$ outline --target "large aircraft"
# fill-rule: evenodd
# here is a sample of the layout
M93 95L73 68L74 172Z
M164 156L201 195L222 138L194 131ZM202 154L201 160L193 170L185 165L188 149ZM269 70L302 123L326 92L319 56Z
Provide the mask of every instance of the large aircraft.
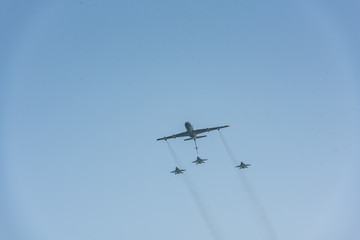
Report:
M240 169L247 168L249 168L247 167L252 165L250 164L246 164L243 162L241 162L240 165L236 166L237 167Z
M169 136L157 139L157 141L162 140L163 140L167 141L168 139L180 137L190 137L186 139L183 140L185 141L192 140L196 141L194 140L201 138L208 136L206 135L199 136L197 135L205 132L209 132L215 130L219 130L223 128L229 127L229 125L215 127L209 128L198 129L194 129L190 122L185 122L185 127L187 131Z
M174 175L179 174L183 174L183 172L187 170L183 169L179 169L177 166L174 171L172 171L170 172L176 174Z
M197 157L197 159L191 163L196 163L196 165L199 164L206 163L204 162L208 160L206 159L202 159L199 157Z

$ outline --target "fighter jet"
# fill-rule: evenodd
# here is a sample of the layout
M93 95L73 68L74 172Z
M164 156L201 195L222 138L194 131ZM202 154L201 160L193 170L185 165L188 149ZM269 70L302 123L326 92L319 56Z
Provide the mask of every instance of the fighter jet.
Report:
M191 163L196 163L196 165L200 164L205 163L206 160L207 162L207 159L202 159L199 157L197 157L197 159Z
M246 164L242 162L239 164L241 165L235 166L239 168L239 169L248 168L248 166L251 166L251 164Z
M175 175L178 174L183 174L183 172L187 170L183 169L180 169L177 167L176 166L175 170L170 172L170 173L174 173Z
M223 128L229 127L229 125L215 127L209 128L198 129L194 129L190 122L185 122L185 127L187 131L169 136L157 139L157 141L161 140L165 140L165 141L172 138L183 137L190 137L186 139L183 141L194 140L208 136L206 135L199 136L197 135L205 132L209 132L215 130L219 130Z

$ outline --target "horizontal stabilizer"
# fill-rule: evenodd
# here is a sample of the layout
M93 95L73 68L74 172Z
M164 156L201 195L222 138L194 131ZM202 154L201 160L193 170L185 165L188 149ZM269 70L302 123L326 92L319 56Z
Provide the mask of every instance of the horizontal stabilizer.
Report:
M204 136L196 136L196 139L207 137L207 135L202 135ZM184 139L184 141L194 140L194 138L186 138L188 139Z
M202 135L204 136L198 136L196 137L197 139L207 137L207 135Z

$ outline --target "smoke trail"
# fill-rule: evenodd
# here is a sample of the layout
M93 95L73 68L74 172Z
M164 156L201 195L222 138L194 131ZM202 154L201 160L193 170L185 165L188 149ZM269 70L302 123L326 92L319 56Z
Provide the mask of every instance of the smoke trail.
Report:
M259 217L263 222L265 226L266 227L271 239L277 239L277 236L269 218L268 218L264 208L263 207L259 199L253 189L251 185L246 176L238 171L238 175L249 198L253 204L259 216ZM223 144L234 166L238 164L239 164L230 148L225 139L220 131L219 131L221 138Z
M175 164L179 167L182 168L182 166L181 162L174 151L170 145L168 141L166 141L168 147L174 160L175 160Z
M219 234L215 227L213 223L210 219L210 217L206 208L202 202L201 199L197 193L197 192L194 186L191 181L187 176L183 176L184 181L186 184L188 188L188 189L192 196L198 208L200 214L206 225L211 233L211 234L213 237L213 239L218 240L223 239Z
M200 197L197 193L196 189L188 175L185 172L182 177L194 201L205 224L209 230L213 238L213 239L217 240L224 239L219 234L211 220L207 210ZM181 168L182 168L182 166L181 162L172 148L168 142L166 140L169 149L173 158L174 159L176 164Z

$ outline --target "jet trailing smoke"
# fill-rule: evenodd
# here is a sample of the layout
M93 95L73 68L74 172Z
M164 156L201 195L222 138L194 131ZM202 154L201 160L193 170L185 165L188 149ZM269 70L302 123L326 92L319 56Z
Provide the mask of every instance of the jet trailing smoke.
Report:
M269 218L268 218L265 210L247 178L245 174L239 172L238 176L239 176L245 190L256 211L259 218L262 222L264 227L268 232L270 239L276 240L277 238L276 233ZM222 142L230 159L234 165L238 164L238 162L235 156L231 150L227 142L220 131L219 131Z
M199 195L197 190L189 176L185 174L184 173L182 177L184 181L184 182L194 201L202 219L209 230L213 238L213 239L217 240L224 239L224 238L220 236L215 225L214 224L211 220L210 215L209 217L208 211L203 203L201 198ZM182 164L172 147L170 145L168 141L167 140L167 145L175 162L177 166L182 167Z

